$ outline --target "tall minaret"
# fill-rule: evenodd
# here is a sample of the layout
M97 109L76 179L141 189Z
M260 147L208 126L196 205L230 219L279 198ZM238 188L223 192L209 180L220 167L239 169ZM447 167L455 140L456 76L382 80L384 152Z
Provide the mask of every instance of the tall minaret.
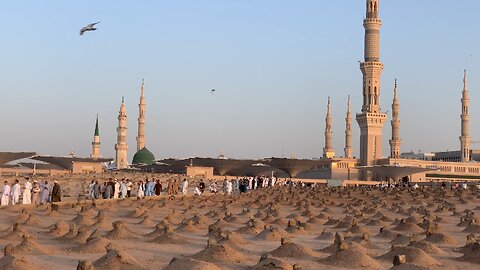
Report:
M138 129L138 135L136 139L137 141L137 152L145 147L145 133L144 129L145 125L145 107L146 107L144 91L144 80L142 80L141 93L141 95L139 105Z
M392 137L390 141L389 140L390 148L390 156L392 159L396 159L400 158L400 146L401 142L400 135L400 130L399 109L399 105L397 89L397 81L395 78L394 95L392 106L392 118L391 122L392 132Z
M350 95L348 95L347 112L345 120L346 120L345 140L345 146L344 150L345 154L345 158L351 159L353 157L352 154L352 134L351 125L352 119L350 107Z
M467 86L467 73L464 69L464 77L463 81L464 85L462 95L461 103L462 103L461 126L461 134L460 138L461 152L461 162L470 162L470 145L469 122L469 98Z
M332 123L330 105L330 97L328 97L327 112L325 120L326 124L325 133L325 146L323 150L323 158L333 158L335 154L332 145L332 130L331 125Z
M125 103L124 104L124 99L122 96L122 102L120 108L118 119L119 123L117 130L117 144L115 145L116 155L116 169L125 169L128 165L127 154L128 150L128 146L126 140L126 136L127 130L126 123L127 119Z
M91 158L98 159L96 158L101 158L100 145L99 127L98 122L98 115L97 115L94 134L94 139L92 143L92 151Z
M364 62L359 63L363 76L363 104L361 113L356 115L356 119L360 128L360 165L365 166L370 166L374 164L376 159L382 158L382 129L386 119L386 114L380 111L380 84L381 74L383 70L383 63L380 62L380 33L381 21L379 18L379 0L366 0L366 17L363 22L365 30L365 37ZM369 178L364 175L363 179Z

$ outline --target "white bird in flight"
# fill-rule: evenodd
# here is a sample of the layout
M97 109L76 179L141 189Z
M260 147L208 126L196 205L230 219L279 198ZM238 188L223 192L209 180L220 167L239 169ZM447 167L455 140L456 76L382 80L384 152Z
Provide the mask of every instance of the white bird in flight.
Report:
M97 24L101 22L95 22L97 23L93 23L89 24L81 29L80 31L80 35L81 35L85 34L83 33L89 31L94 31L98 28L93 27Z

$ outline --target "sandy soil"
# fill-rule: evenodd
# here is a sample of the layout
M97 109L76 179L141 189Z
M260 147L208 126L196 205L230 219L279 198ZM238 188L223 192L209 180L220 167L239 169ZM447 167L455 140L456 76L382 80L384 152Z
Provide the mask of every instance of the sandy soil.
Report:
M391 269L394 255L406 255L406 263L392 269L480 269L480 244L477 239L480 234L480 193L475 190L462 191L440 190L381 190L370 188L313 188L277 187L253 191L247 194L227 196L223 194L199 196L163 196L140 199L86 201L78 194L83 194L89 181L95 177L101 182L110 177L140 180L153 175L137 174L102 175L50 177L60 182L65 197L55 212L50 205L37 206L9 206L0 208L0 247L4 254L0 261L0 269L56 269L135 269L355 269ZM182 177L173 175L154 175L166 185L167 180ZM190 194L195 183L190 183Z

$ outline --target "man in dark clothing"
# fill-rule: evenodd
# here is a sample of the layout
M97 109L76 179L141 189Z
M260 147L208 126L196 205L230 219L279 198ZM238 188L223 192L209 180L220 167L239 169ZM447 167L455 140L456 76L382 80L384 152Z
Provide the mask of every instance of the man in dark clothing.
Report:
M159 180L156 180L156 183L154 188L155 192L155 196L156 194L157 196L161 194L162 190L162 186Z
M54 184L52 192L52 202L60 202L61 200L61 190L59 185L57 181L54 181Z
M200 182L198 186L199 186L199 189L202 194L205 190L205 184L202 179L201 181L200 179Z
M109 198L113 198L114 196L115 187L115 183L111 177L108 182L108 184L110 187L110 194Z

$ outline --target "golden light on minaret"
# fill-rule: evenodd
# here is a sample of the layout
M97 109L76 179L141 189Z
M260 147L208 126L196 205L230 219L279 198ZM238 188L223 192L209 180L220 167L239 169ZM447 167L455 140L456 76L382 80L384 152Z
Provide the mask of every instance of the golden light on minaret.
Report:
M119 112L118 120L119 124L117 128L117 142L115 146L116 153L116 157L115 161L117 169L125 169L128 165L127 155L128 153L128 146L126 140L127 129L126 125L127 117L125 104L123 96L122 101Z
M346 121L345 138L345 145L344 152L345 158L349 158L350 160L353 156L352 151L352 132L351 125L352 119L351 112L350 95L348 95L347 110L345 121Z
M397 79L395 79L394 92L394 96L392 104L392 118L391 122L392 132L392 137L390 141L389 140L390 146L390 157L394 159L396 159L400 158L400 146L401 142L400 135L400 131L399 108L398 91L397 86Z
M468 71L464 70L463 87L461 103L462 104L461 125L461 134L460 138L461 154L461 161L466 162L470 161L470 142L469 121L470 117L469 116L469 93L467 87L467 72Z
M145 112L146 106L145 99L144 84L144 80L142 80L141 93L141 95L139 105L138 129L138 135L136 139L137 141L137 152L144 148L145 146Z
M379 18L379 0L366 0L366 17L363 22L365 30L364 57L364 62L359 63L363 76L363 103L361 113L357 114L356 119L360 128L360 165L365 166L369 166L374 165L376 159L382 157L382 129L386 120L386 114L380 111L380 88L381 74L383 70L383 63L380 62L380 29L382 24ZM366 174L361 178L365 179L369 178Z
M328 97L327 111L325 120L326 124L325 131L325 146L323 150L323 157L326 158L333 158L335 154L334 151L332 144L332 122L330 104L330 97Z

